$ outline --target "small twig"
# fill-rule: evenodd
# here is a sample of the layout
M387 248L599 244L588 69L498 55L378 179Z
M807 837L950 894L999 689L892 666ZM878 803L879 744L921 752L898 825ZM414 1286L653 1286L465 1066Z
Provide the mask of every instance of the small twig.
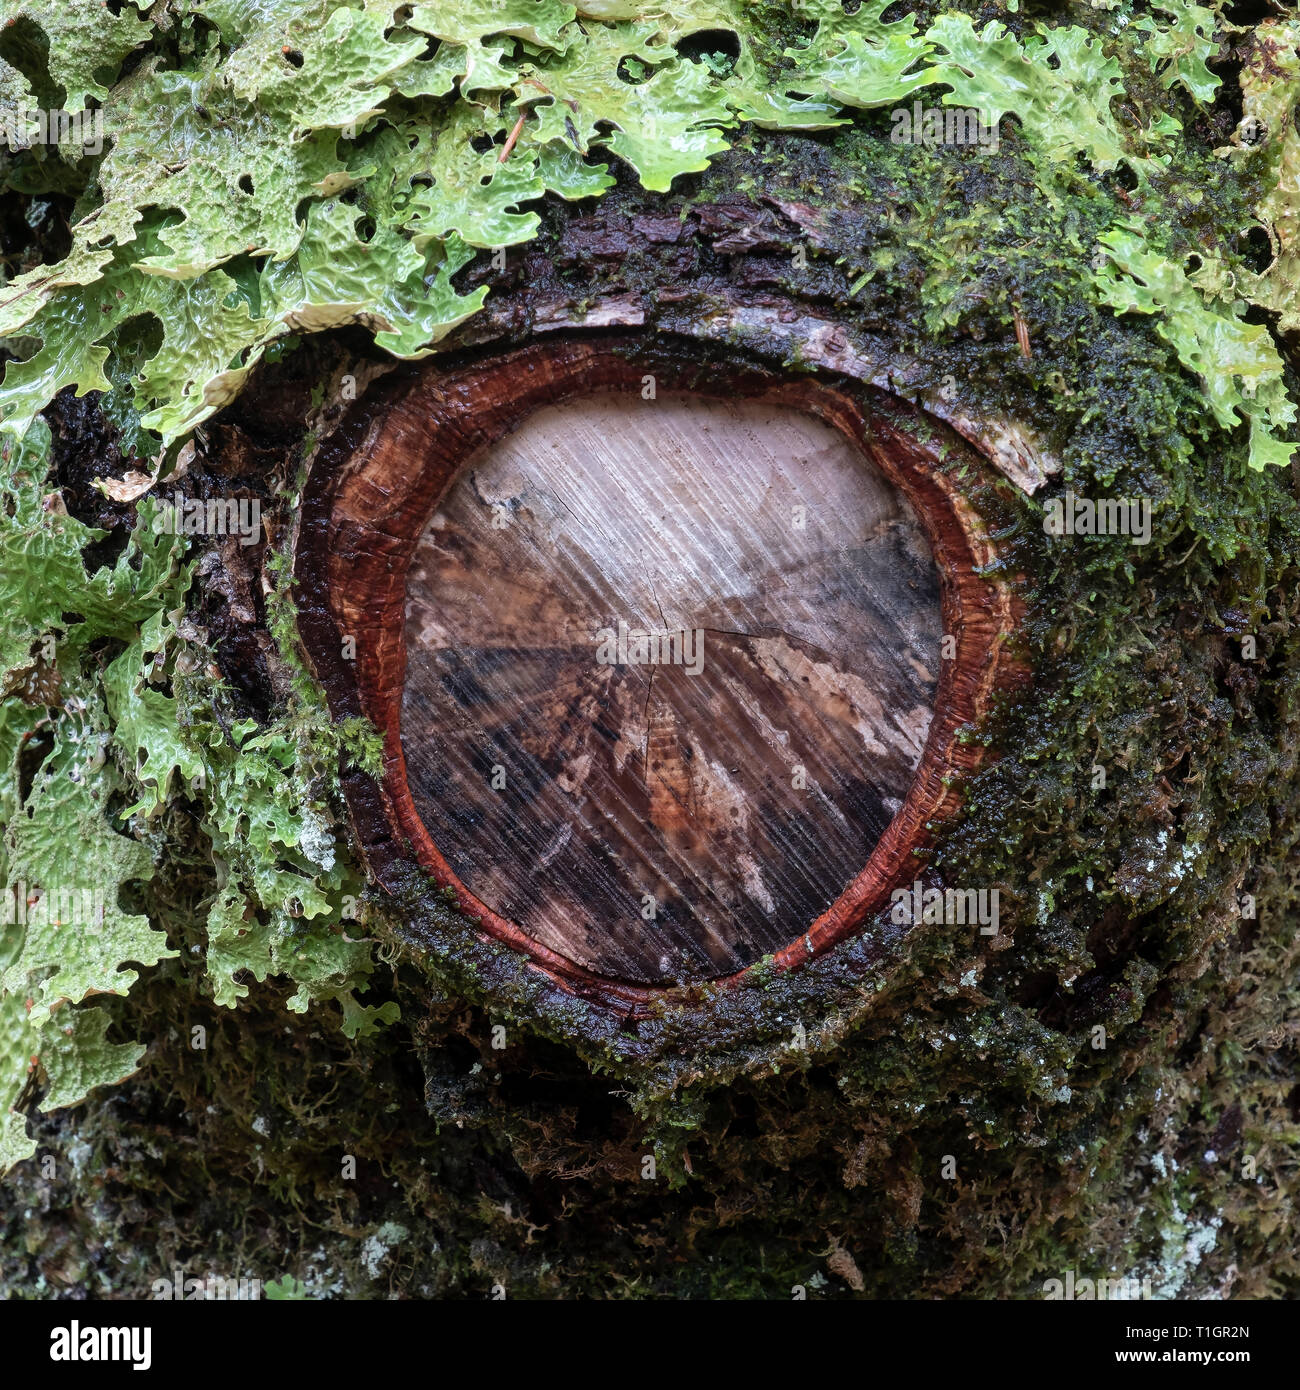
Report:
M217 695L213 692L210 698L211 707L229 745L238 752L238 746L235 742L229 725L218 704Z
M527 111L520 115L505 144L499 157L499 163L505 163L513 149L525 122Z
M1022 357L1027 361L1031 359L1032 355L1028 327L1018 308L1013 308L1013 315L1017 340Z

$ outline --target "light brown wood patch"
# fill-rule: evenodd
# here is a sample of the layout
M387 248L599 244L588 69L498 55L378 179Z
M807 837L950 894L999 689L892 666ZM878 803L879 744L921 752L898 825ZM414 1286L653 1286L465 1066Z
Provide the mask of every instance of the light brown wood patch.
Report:
M542 409L465 467L417 543L408 575L401 739L415 808L453 870L478 899L543 945L597 973L645 984L729 974L780 948L808 927L849 885L902 805L926 745L939 670L942 615L935 563L913 510L860 449L820 419L769 403L601 392Z

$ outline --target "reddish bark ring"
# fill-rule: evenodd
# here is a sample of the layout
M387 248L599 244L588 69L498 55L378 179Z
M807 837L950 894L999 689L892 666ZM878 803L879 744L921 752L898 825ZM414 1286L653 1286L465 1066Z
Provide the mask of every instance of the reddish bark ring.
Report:
M940 574L944 630L956 639L954 659L943 661L926 748L904 803L847 890L774 957L777 970L791 970L860 931L919 870L913 851L932 844L935 830L961 805L961 783L988 755L982 742L959 740L961 729L981 723L997 691L1019 682L1023 673L1003 640L1014 628L1021 605L1009 580L983 571L996 556L975 504L991 479L976 455L919 411L869 389L811 378L784 378L749 365L706 364L656 352L630 338L538 343L449 371L402 372L380 384L320 451L304 499L295 563L301 635L336 718L364 713L384 737L383 777L377 782L354 770L344 775L344 791L368 866L379 885L393 892L413 861L449 890L482 933L526 954L531 964L563 989L635 1016L645 1016L653 1001L681 992L605 978L543 946L478 899L453 872L417 813L406 778L399 723L406 663L405 618L407 570L419 538L462 466L534 411L581 393L624 389L639 392L645 373L653 372L661 389L724 398L759 399L818 416L852 440L911 503L922 523ZM341 658L342 634L365 634L353 663ZM710 981L710 989L731 987L744 978L748 970ZM877 395L881 410L863 406L862 395Z

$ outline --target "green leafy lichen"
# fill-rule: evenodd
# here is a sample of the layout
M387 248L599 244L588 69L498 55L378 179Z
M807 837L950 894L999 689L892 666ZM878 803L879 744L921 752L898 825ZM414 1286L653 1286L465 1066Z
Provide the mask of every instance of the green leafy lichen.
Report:
M51 432L39 419L18 444L5 445L3 489L11 504L0 516L4 616L0 629L0 666L9 696L0 705L0 874L0 1000L5 1046L0 1082L0 1168L31 1152L22 1121L11 1112L32 1069L40 1068L46 1110L78 1102L93 1086L121 1080L141 1059L139 1044L105 1042L108 1014L86 1002L97 996L126 994L143 969L177 954L164 932L125 903L156 871L149 823L181 791L202 803L214 881L207 916L207 964L214 1000L231 1007L248 991L243 976L287 975L297 986L290 1009L335 1001L349 1037L393 1021L396 1005L366 1006L355 999L373 969L370 943L359 923L344 921L344 906L360 897L360 880L334 830L328 761L343 754L374 764L374 733L344 725L322 739L312 731L323 720L318 698L298 692L280 723L264 728L219 718L220 687L213 685L198 635L179 631L192 569L185 540L153 525L158 509L147 502L126 548L112 565L90 565L84 549L103 535L67 514L60 492L49 484Z
M1300 87L1300 20L1262 24L1248 46L1241 74L1242 118L1232 144L1223 151L1245 173L1255 172L1263 192L1256 210L1272 240L1273 263L1246 284L1250 300L1278 314L1278 329L1290 336L1300 330L1300 137L1294 115L1296 95Z
M816 20L816 31L800 46L786 51L792 62L794 78L788 90L806 90L811 96L853 107L872 108L901 101L932 78L917 65L933 49L928 36L919 35L913 15L885 23L881 16L891 7L888 0L870 0L849 16L837 0L810 0L800 12Z
M965 13L940 13L924 28L911 15L886 21L886 0L869 0L849 14L837 0L746 6L734 0L692 0L678 5L574 6L554 0L418 4L400 14L377 0L284 0L252 10L211 0L154 32L127 7L117 16L88 1L70 11L43 3L11 6L49 39L52 76L66 85L71 110L86 96L102 101L108 147L92 168L63 259L27 267L0 290L0 333L19 345L0 390L4 427L18 435L61 387L106 391L109 377L126 381L156 448L174 443L231 400L270 345L291 334L361 322L395 357L421 356L482 305L484 290L459 295L451 280L474 252L530 240L540 224L530 205L548 191L568 199L597 196L611 185L603 153L627 163L647 189L664 192L728 148L727 131L746 121L770 128L820 130L840 125L852 110L894 105L931 88L944 104L1015 117L1029 143L1051 163L1085 158L1098 174L1127 164L1144 184L1159 178L1178 119L1131 88L1125 63L1206 102L1220 81L1206 67L1220 45L1215 12L1200 4L1166 4L1109 38L1074 25L1042 27L1022 39L995 20L977 29ZM733 62L692 61L677 50L692 34L728 31L740 49ZM1254 415L1259 461L1287 456L1276 432L1282 405ZM116 71L132 53L126 76L107 88L90 81L85 56L95 35L105 56L94 72ZM1271 297L1262 289L1212 310L1234 318ZM162 329L146 349L125 328L144 317ZM1115 303L1105 275L1094 287L1102 304ZM775 25L796 37L774 42Z
M1158 3L1153 7L1168 19L1163 24L1148 16L1140 17L1133 25L1134 30L1150 35L1143 50L1153 70L1160 74L1162 85L1167 88L1181 82L1198 102L1210 102L1221 85L1221 79L1210 71L1206 62L1218 53L1215 9L1196 3Z
M84 110L89 99L103 101L109 94L101 79L107 74L116 77L125 58L152 37L153 25L139 13L146 8L127 1L116 12L100 0L13 0L0 8L0 22L7 26L22 23L42 33L48 44L48 71L50 80L63 90L64 109L72 113Z
M1236 305L1202 295L1180 267L1147 248L1139 232L1118 226L1098 238L1111 261L1097 275L1105 302L1119 312L1137 312L1156 315L1157 332L1174 346L1182 363L1202 380L1206 396L1220 425L1231 426L1243 415L1250 423L1250 465L1256 468L1288 462L1294 449L1271 433L1294 421L1297 409L1286 393L1281 359L1268 328L1243 321Z

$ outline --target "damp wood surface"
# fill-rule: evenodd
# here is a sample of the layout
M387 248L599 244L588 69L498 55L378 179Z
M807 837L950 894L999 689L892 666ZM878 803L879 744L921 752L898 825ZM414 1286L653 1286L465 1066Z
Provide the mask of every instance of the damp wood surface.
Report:
M407 580L406 655L400 731L413 802L432 838L462 882L485 904L540 944L600 974L646 985L729 974L786 945L833 902L859 873L908 791L926 743L939 670L942 613L936 567L912 509L859 448L821 420L771 403L617 393L592 395L542 409L463 468L417 543Z

